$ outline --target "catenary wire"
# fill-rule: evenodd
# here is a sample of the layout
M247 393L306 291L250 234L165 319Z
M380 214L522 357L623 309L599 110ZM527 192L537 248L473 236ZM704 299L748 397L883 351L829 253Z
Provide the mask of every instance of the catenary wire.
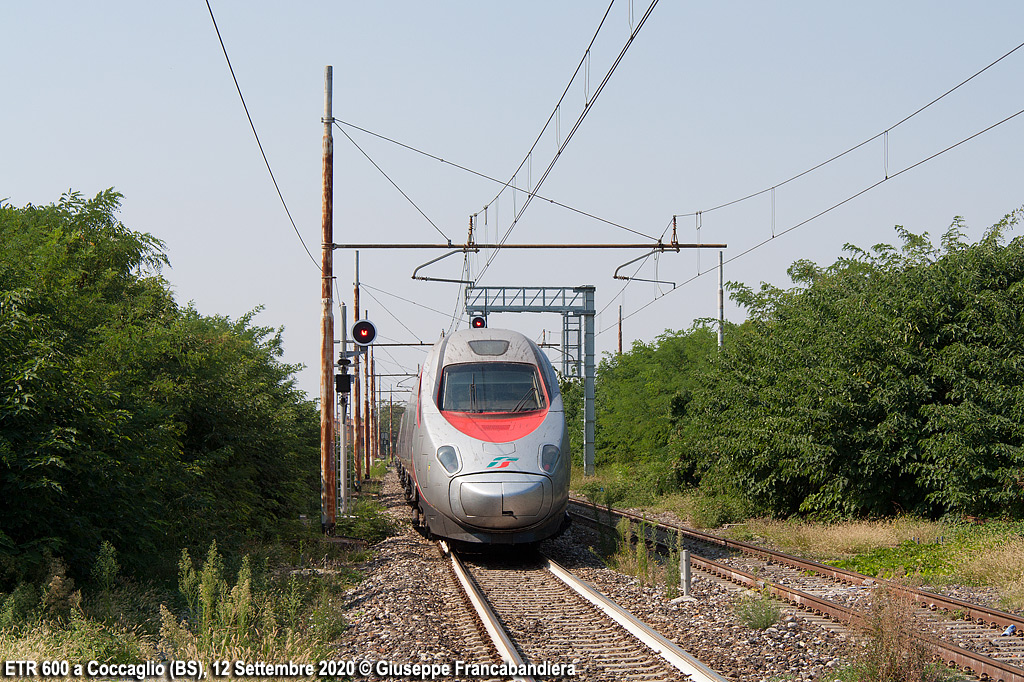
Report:
M366 291L367 295L377 303L386 312L415 338L418 342L422 342L422 339L414 332L398 317L392 312L369 291ZM365 284L361 282L361 286L365 286Z
M844 205L881 185L914 169L1024 114L1024 108L1015 113L933 154L910 165L891 175L885 177L806 219L787 228L774 236L764 240L723 261L723 265L743 257L780 237L809 223ZM624 317L623 320L630 318L652 305L657 301L680 289L687 284L717 269L713 267L699 273L679 284L677 288L660 295ZM601 330L595 334L599 335L612 329L616 326L612 325Z
M390 296L414 305L426 310L443 316L448 317L448 313L435 309L412 300L378 288L365 283L366 282L360 282L360 287L364 286L379 293Z
M887 136L889 132L913 118L985 72L1017 51L1024 47L1024 41L967 78L886 129L838 154L814 166L772 186L699 212L708 213L734 205L773 191L777 188L792 182L821 168L837 160L882 137ZM680 217L688 217L695 216L698 212L676 214Z
M502 188L495 197L484 206L488 206L496 199L509 187L523 167L528 161L551 123L559 112L561 105L580 71L588 61L591 50L616 0L611 0L603 15L601 20L581 59L554 108L525 156L508 181L504 183Z
M582 112L563 142L559 147L540 179L527 195L527 199L514 217L512 222L500 240L499 245L504 244L516 226L535 196L534 191L543 185L566 147L598 99L638 34L660 0L653 0L641 19L633 30L619 54L592 95L588 100ZM477 280L483 277L490 265L500 252L500 245L490 255L481 271L477 276Z
M404 143L389 137L369 130L348 122L335 119L335 125L339 127L345 126L363 133L377 138L439 162L450 166L494 183L505 185L514 190L523 192L527 191L515 185L511 185L501 180ZM648 239L655 240L653 236L613 221L609 220L542 195L536 194L537 199L594 220Z
M355 141L343 128L339 127L342 133L364 156L402 195L430 224L450 245L450 239L402 189L392 179Z
M281 203L300 243L315 266L320 267L320 263L315 259L305 243L291 214L262 145L241 90L213 12L209 0L205 1L226 61L244 110L269 174Z
M820 163L777 184L759 191L705 210L683 214L678 214L673 217L691 217L728 207L771 192L774 206L774 193L777 188L794 181L819 169L849 154L881 137L887 138L889 132L916 116L990 69L1019 50L1024 46L1022 42L951 88L881 132ZM631 278L622 288L616 298L622 294L632 281ZM603 313L610 303L598 313ZM889 172L886 165L886 178ZM773 221L773 239L776 235L774 231ZM646 263L646 258L640 265ZM639 267L633 276L639 272Z

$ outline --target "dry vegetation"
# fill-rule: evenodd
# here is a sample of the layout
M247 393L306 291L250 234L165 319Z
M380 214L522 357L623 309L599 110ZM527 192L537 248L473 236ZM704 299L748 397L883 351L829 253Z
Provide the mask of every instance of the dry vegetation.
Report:
M943 523L922 520L904 516L886 520L872 521L862 520L837 523L825 523L782 521L767 519L750 519L741 531L749 537L761 538L787 552L819 557L841 557L864 553L880 548L898 546L906 542L925 544L937 543L950 534L950 529Z
M1013 610L1024 610L1024 537L1015 537L992 547L985 548L965 558L958 571L958 576L965 582L981 585L994 585L1000 589L1002 607Z

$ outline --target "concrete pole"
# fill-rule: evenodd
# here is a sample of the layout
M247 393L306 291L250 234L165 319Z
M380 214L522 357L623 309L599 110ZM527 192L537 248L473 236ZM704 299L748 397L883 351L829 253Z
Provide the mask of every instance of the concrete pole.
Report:
M337 472L338 472L339 508L341 514L347 514L349 493L348 483L347 430L347 394L342 393L340 397L340 417L339 422L340 435ZM346 305L343 301L340 305L341 333L341 347L343 356L347 348L347 312ZM347 366L342 366L343 373L348 374Z
M689 550L682 550L680 557L680 572L682 587L682 595L685 597L691 597L691 568Z
M718 348L721 349L724 345L724 279L723 252L719 251L719 275L718 298L718 315L719 319L718 338Z
M363 474L366 481L370 478L371 456L371 435L370 422L371 424L370 395L372 390L370 370L370 360L369 349L363 349L365 361L363 365L364 383L365 389L363 393L364 402L363 407L363 446L365 461L365 465ZM369 319L369 315L367 311L365 319Z
M325 66L324 125L322 175L322 277L321 287L322 303L321 328L321 377L320 396L321 418L321 518L322 532L333 535L336 519L336 476L334 454L334 335L332 290L333 278L333 205L332 66Z
M362 477L361 473L362 451L362 430L360 392L360 371L361 355L357 352L353 358L353 415L354 445L353 455L355 466L355 485L358 490ZM358 322L360 318L359 299L359 254L357 250L355 254L354 277L354 322Z

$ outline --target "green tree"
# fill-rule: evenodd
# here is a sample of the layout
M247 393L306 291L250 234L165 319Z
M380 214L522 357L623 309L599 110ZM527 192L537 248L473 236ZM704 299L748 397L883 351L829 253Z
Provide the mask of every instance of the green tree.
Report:
M878 245L869 252L848 245L849 256L824 269L800 260L789 269L796 287L785 291L764 284L759 292L733 286L733 297L750 311L750 317L701 379L680 429L680 457L703 470L705 484L724 484L745 492L768 513L888 514L907 509L926 513L1021 514L1024 497L1020 479L1021 461L1022 367L1024 352L1020 313L1024 291L1024 244L1019 238L1004 246L1003 235L1020 220L1018 211L992 227L977 245L963 242L963 223L958 218L936 249L927 238L897 228L903 247Z
M49 207L0 205L0 387L0 493L6 501L0 512L0 578L18 578L45 570L48 555L61 555L78 576L85 575L103 541L121 548L126 567L150 565L155 555L177 552L181 545L203 547L214 537L266 533L279 521L315 507L319 421L314 406L293 385L294 366L281 363L281 331L252 325L256 310L236 321L177 306L160 270L168 261L159 239L127 228L115 218L122 197L111 189L89 200L71 192Z
M653 469L660 469L655 482L665 490L676 487L680 481L690 480L692 471L673 468L674 451L669 447L678 421L685 415L700 372L717 352L717 333L709 320L701 320L689 331L667 331L649 345L637 340L628 352L603 358L597 370L597 456L600 461L632 466L642 463Z

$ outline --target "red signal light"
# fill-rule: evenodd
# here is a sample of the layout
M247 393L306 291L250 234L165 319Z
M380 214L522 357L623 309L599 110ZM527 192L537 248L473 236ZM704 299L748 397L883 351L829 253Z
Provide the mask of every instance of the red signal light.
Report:
M486 327L486 317L482 316L476 316L471 319L471 327L478 329Z
M368 346L374 341L377 332L374 324L368 320L361 320L352 325L352 334L353 342L359 346Z

